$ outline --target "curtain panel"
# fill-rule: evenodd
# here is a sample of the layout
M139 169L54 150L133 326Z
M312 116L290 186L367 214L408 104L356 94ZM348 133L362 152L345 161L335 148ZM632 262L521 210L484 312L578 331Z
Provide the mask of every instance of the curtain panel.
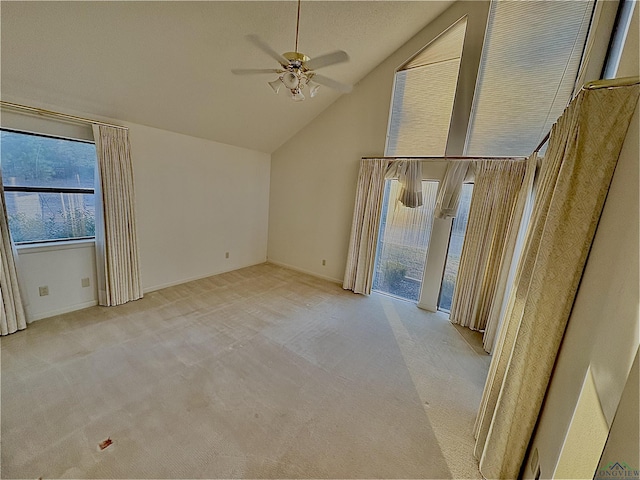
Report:
M26 328L27 324L24 306L20 291L16 266L14 255L14 247L12 242L8 224L8 220L4 196L4 192L1 171L0 173L0 335L7 335Z
M398 197L398 201L408 208L416 208L423 205L422 180L422 162L418 161L413 161L405 160L399 162L392 162L392 164L397 163L399 164L398 180L402 187ZM389 178L388 173L386 178Z
M476 163L475 183L471 203L469 216L452 303L450 318L451 322L477 330L485 329L491 306L494 301L501 262L503 258L508 229L512 223L514 215L514 209L523 180L527 164L522 161L510 161L481 160Z
M444 178L439 188L436 202L435 213L435 218L439 218L443 219L455 217L458 209L463 184L469 173L470 168L474 163L471 161L450 161L447 166Z
M592 89L583 89L570 104L553 128L547 153L543 162L531 222L522 256L518 264L515 283L506 310L504 324L499 333L475 427L476 442L475 455L479 460L481 472L485 478L517 478L537 420L590 248L627 129L638 100L640 86L628 86Z
M375 256L386 174L391 161L387 159L361 159L357 185L356 196L348 256L343 288L358 293L367 295L371 293Z
M523 246L531 215L533 191L538 160L537 152L527 158L525 176L514 207L513 216L507 230L505 243L500 264L500 268L495 287L494 298L489 311L483 337L483 346L486 352L492 353L495 342L508 301L518 261L522 253Z
M96 181L96 251L99 305L114 306L143 297L140 277L136 231L134 183L128 131L124 129L98 125L93 126L98 162Z
M343 284L343 288L357 293L369 295L373 284L374 264L381 218L381 213L386 179L398 178L401 186L397 200L407 207L416 208L423 205L422 188L422 166L421 161L408 159L369 159L363 158L360 163L354 211L347 262Z

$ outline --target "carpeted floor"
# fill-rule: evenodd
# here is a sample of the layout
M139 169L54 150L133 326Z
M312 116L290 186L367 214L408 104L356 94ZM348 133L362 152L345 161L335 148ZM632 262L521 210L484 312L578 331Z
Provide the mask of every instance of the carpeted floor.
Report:
M480 478L473 455L472 429L490 359L479 350L480 335L462 336L443 314L430 314L409 303L374 294L366 297L347 292L338 285L267 263L154 292L139 301L112 308L96 307L35 322L28 329L1 339L1 435L2 478ZM98 445L109 437L113 443L102 451Z

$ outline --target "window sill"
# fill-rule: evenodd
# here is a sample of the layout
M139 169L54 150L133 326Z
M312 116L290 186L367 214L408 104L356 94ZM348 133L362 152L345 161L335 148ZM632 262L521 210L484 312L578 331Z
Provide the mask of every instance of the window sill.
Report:
M83 248L91 248L95 246L95 239L83 239L81 240L64 240L57 242L37 243L21 245L15 245L19 255L52 251Z

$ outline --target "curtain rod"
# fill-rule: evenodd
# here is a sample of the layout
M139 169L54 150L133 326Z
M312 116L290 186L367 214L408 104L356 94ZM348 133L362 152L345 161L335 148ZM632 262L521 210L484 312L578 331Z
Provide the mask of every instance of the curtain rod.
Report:
M106 126L121 129L128 130L128 127L108 123L85 118L53 111L14 103L0 100L0 107L3 107L12 109L28 111L36 114L62 118L64 119L82 123Z
M551 131L549 131L541 141L533 152L534 153L539 153L542 148L549 139L550 137Z
M590 90L602 88L612 88L628 86L632 86L640 83L640 77L636 76L627 77L608 79L603 79L589 82L584 85L581 89Z
M626 77L610 79L604 79L588 82L582 86L581 90L592 90L604 88L615 88L627 86L632 86L640 83L640 77L637 76L633 77ZM550 138L551 131L549 131L534 150L534 153L538 153L545 144Z
M507 160L521 161L526 160L528 157L498 156L424 156L402 157L369 156L361 158L365 160L381 159L394 160L415 160L419 161L430 160L439 160L443 161L448 160L460 161L467 160L502 160L509 161Z

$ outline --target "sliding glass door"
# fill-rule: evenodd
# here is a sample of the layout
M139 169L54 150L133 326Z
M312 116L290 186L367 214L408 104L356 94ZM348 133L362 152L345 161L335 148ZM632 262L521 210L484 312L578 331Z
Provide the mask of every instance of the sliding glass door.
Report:
M459 265L468 220L473 188L473 184L469 183L463 185L459 204L456 215L453 221L442 282L438 303L438 309L446 312L450 312L452 301Z
M372 290L417 302L420 296L422 281L432 229L438 182L434 181L422 181L423 206L409 209L397 201L401 185L396 179L386 181L382 210Z

